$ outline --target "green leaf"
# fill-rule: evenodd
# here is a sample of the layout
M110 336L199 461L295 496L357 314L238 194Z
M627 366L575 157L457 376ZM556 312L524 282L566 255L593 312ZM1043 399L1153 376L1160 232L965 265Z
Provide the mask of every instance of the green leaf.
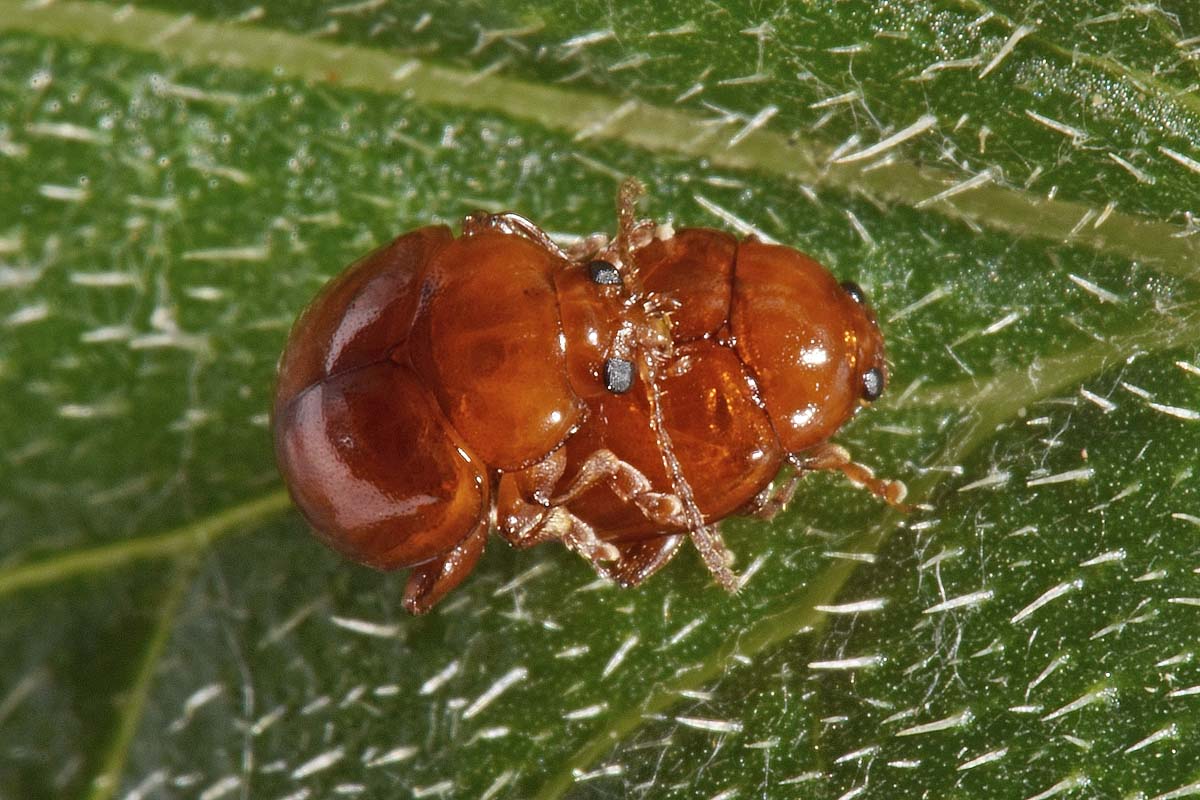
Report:
M1193 3L814 2L806 4L417 3L57 2L0 1L0 488L0 798L605 797L1187 796L1200 793L1199 502L1194 462L1200 439L1197 200L1200 177L1200 17ZM558 546L518 554L495 541L474 575L430 616L412 620L400 608L403 578L349 566L310 538L274 473L266 416L275 361L292 320L328 276L395 233L481 208L518 210L560 235L612 230L615 185L626 174L648 183L647 216L760 234L798 246L864 286L880 313L892 356L893 389L837 437L882 474L903 478L926 508L905 518L826 475L809 476L792 507L771 523L730 519L723 528L749 582L737 596L723 595L690 552L637 591L612 589Z

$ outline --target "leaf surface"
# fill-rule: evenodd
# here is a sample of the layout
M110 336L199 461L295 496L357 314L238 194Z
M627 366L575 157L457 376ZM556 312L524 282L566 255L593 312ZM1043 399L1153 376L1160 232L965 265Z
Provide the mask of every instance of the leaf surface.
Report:
M1183 796L1200 791L1196 641L1200 612L1195 456L1200 412L1196 291L1200 17L1190 3L905 3L525 3L52 3L0 0L0 382L7 410L0 428L0 797L630 797ZM892 361L893 388L838 437L881 474L903 478L927 509L903 518L827 476L810 476L788 511L770 523L730 519L724 530L748 582L738 596L724 596L689 552L636 592L609 588L561 547L516 554L496 541L471 579L430 616L411 620L399 606L404 578L350 567L317 544L288 504L271 460L267 411L275 361L292 320L326 278L395 233L478 209L515 209L564 237L612 229L615 184L627 174L651 186L644 213L682 225L713 225L794 244L863 286L880 313Z

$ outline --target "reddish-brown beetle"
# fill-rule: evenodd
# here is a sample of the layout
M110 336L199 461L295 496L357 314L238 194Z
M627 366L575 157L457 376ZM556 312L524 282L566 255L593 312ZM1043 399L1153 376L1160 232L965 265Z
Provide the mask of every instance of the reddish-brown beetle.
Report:
M565 253L531 222L513 213L470 215L458 239L444 226L423 227L366 256L329 283L296 322L282 357L274 405L274 437L279 467L297 504L324 541L358 562L382 569L412 568L403 600L411 613L427 611L474 568L492 528L518 548L558 539L620 585L637 585L665 564L689 536L720 585L735 590L732 558L713 524L732 513L774 514L787 503L804 471L835 468L895 506L903 500L903 483L878 479L829 439L862 405L877 398L887 382L882 337L861 292L796 250L708 229L671 230L633 217L640 184L627 180L619 195L619 232L613 243L594 235ZM797 470L789 482L771 487L785 461Z

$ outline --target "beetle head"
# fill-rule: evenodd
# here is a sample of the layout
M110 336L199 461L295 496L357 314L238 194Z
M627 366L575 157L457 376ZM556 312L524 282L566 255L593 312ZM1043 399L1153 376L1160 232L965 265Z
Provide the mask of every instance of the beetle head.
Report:
M888 377L883 340L874 311L869 305L864 292L858 284L848 281L840 284L845 293L846 314L849 321L846 334L848 343L853 342L854 362L855 366L850 379L856 382L861 404L868 404L879 398L886 387Z

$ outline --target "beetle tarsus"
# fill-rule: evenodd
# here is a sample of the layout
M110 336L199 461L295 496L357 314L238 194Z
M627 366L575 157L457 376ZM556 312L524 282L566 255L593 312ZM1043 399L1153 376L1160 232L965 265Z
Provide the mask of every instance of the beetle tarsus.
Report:
M656 226L646 221L639 223L636 218L636 209L638 200L645 192L644 184L634 178L626 178L621 183L617 196L618 230L617 237L610 249L614 249L625 274L625 280L631 299L640 298L644 291L633 254L644 235L639 235L639 229L644 229L648 224L652 228Z
M547 514L546 530L566 546L596 566L599 561L607 562L616 561L620 556L619 550L613 545L600 539L594 528L561 506L552 508Z
M620 556L619 550L613 545L600 539L594 528L562 506L543 507L525 503L523 509L505 516L500 530L502 536L513 546L524 549L549 541L558 541L594 565L601 561L616 561Z
M636 222L636 209L638 201L646 192L645 185L635 178L627 177L621 182L618 192L617 204L619 232L619 237L628 240Z

